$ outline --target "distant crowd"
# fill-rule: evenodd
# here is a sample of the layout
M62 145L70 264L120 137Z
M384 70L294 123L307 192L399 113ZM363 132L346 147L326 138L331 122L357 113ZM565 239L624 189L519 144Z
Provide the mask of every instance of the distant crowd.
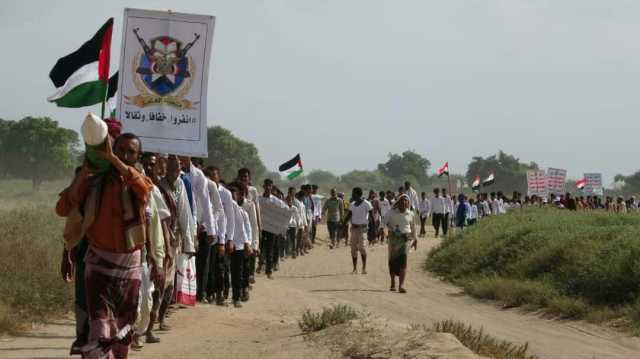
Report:
M64 234L65 244L60 269L63 280L75 283L76 339L72 345L71 354L78 354L85 358L127 358L130 347L139 351L145 343L159 343L156 331L171 331L167 318L177 310L205 304L240 308L249 301L259 274L270 280L285 261L308 255L318 244L318 225L325 221L328 234L327 246L332 250L344 244L349 250L354 274L367 275L367 247L385 243L388 248L390 291L405 293L407 256L411 248L417 249L418 238L426 236L426 227L430 218L436 236L448 234L450 228L464 229L489 216L502 215L513 209L529 206L550 206L569 209L604 209L614 212L638 211L634 197L628 200L607 198L604 202L595 197L552 196L549 200L515 194L509 199L501 193L482 193L470 198L462 194L450 196L444 188L433 189L433 196L417 192L408 181L396 191L365 192L359 187L354 188L349 197L330 188L326 197L320 194L318 186L307 184L280 190L271 179L264 180L258 190L252 183L251 171L244 167L234 174L222 173L217 166L204 166L202 159L158 153L142 153L142 140L130 133L120 134L111 131L105 151L98 154L109 165L100 170L87 161L77 171L72 183L62 191L56 206L56 213L66 219Z

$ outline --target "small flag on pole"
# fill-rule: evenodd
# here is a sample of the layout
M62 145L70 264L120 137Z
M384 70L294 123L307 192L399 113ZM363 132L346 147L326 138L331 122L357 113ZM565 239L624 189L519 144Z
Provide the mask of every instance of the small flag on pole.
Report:
M482 182L483 187L484 186L489 186L493 184L494 184L495 180L495 176L493 172Z
M449 176L449 169L448 162L446 162L442 167L437 170L437 173L438 177L445 175Z
M295 157L286 162L279 166L279 171L283 173L289 180L293 180L299 176L303 173L303 167L301 161L300 154L297 154Z
M581 190L585 187L586 183L587 182L585 178L584 178L577 181L576 180L576 185L577 189Z
M74 52L59 59L50 72L49 76L56 89L55 93L47 98L48 102L55 102L57 106L75 108L89 106L103 102L107 93L107 88L110 84L109 74L111 42L113 25L113 18L110 18L97 32L94 36Z
M474 191L478 191L480 188L481 183L481 179L480 176L476 176L472 184L472 190Z

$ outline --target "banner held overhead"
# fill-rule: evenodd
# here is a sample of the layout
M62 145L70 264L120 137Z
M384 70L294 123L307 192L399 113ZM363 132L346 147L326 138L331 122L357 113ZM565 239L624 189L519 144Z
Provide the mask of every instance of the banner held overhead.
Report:
M125 9L121 55L117 115L123 123L123 130L138 135L142 140L145 151L207 157L207 85L211 48L215 18L211 16L132 9Z

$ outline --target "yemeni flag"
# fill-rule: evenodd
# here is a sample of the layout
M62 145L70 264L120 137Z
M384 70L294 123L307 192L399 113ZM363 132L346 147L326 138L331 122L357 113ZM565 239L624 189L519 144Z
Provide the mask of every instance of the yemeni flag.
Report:
M494 184L495 180L495 176L493 172L482 182L483 187L484 186L489 186L493 184Z
M289 180L293 180L299 176L303 173L303 167L301 161L300 154L298 154L293 158L279 166L279 171L285 174L285 175Z
M446 162L441 168L437 169L437 173L438 177L445 175L449 176L449 169L448 162Z
M480 176L476 176L472 184L472 190L475 191L479 191L481 183L481 179Z
M576 180L576 185L577 189L581 190L585 187L586 183L587 182L585 178L584 178L577 181Z
M48 97L48 101L56 103L60 107L66 107L75 108L89 106L103 102L108 94L107 89L115 82L113 94L117 86L117 75L109 79L110 54L113 23L113 18L109 18L94 36L74 52L58 60L49 74L50 79L56 87L56 92Z

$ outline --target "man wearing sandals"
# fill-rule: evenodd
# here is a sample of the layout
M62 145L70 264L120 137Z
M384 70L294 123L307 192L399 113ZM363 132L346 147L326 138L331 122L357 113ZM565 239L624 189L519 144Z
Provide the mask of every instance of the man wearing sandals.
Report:
M391 281L390 290L395 292L395 277L399 276L399 282L398 291L401 293L407 293L403 286L406 276L407 260L407 256L409 249L408 243L412 241L411 247L417 250L417 239L416 228L417 216L415 212L410 210L411 205L409 196L403 194L398 199L392 209L383 220L388 229L389 272Z

